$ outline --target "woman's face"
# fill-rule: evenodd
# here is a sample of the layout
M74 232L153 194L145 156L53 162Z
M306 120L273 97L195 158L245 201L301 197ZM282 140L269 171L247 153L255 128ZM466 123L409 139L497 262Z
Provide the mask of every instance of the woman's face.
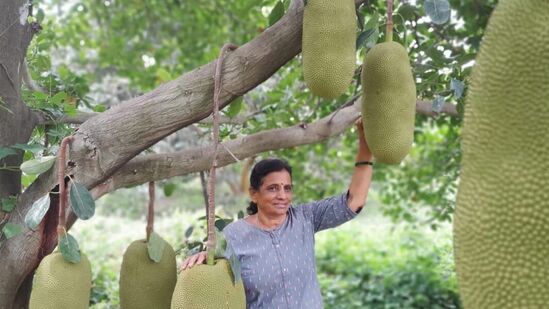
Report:
M292 188L291 175L285 170L273 172L266 175L262 180L259 190L250 189L251 200L258 205L258 211L264 214L272 216L281 215L285 215L291 203L292 197Z

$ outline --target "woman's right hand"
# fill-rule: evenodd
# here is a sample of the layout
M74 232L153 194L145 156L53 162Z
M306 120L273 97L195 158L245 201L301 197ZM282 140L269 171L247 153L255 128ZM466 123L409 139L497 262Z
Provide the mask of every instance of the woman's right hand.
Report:
M202 251L200 252L195 254L191 256L190 256L184 260L180 268L181 272L187 269L192 267L197 264L201 264L205 262L207 257L207 253L206 251Z

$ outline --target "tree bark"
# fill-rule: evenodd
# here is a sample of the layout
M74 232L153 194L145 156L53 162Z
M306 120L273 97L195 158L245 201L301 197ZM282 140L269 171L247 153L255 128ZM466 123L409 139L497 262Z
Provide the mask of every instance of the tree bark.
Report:
M27 49L33 35L33 28L26 20L29 13L30 3L25 0L9 0L0 2L0 147L8 147L18 143L27 144L37 120L34 115L23 103L21 98L22 70ZM32 278L27 272L23 272L17 267L12 267L21 262L18 258L19 254L17 250L10 255L0 255L1 264L10 264L11 266L0 271L0 308L27 308ZM10 170L0 169L0 198L19 195L21 191L21 173L18 169L23 160L23 151L18 149L17 153L0 160L0 167L6 167ZM13 218L17 216L0 212L0 220ZM29 235L23 234L18 241L26 239L33 243L32 239L27 239ZM36 258L32 259L31 263L36 263ZM2 247L10 247L6 243Z

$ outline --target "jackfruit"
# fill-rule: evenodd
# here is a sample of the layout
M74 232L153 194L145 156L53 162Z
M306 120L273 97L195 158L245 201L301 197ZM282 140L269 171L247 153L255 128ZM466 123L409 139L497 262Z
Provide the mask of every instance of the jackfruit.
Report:
M80 262L76 263L67 262L60 252L54 252L44 258L37 269L34 277L29 306L30 309L82 309L89 308L92 276L90 263L85 254L81 254L81 258Z
M363 64L362 75L363 98L362 105L362 117L365 136L371 151L377 162L388 164L399 164L409 152L413 142L415 116L416 89L407 53L404 47L396 42L391 41L378 44L368 51Z
M462 138L461 178L458 190L454 227L454 249L459 292L465 309L545 308L549 306L549 63L549 0L501 0L490 18L472 74L470 86L466 100Z
M197 265L180 273L173 295L171 309L186 309L190 308L197 309L242 309L246 308L246 302L243 284L241 280L233 284L233 275L229 264L226 259L217 259L215 265L211 266L207 265Z
M353 0L307 0L304 8L302 42L303 73L305 82L313 94L329 99L337 98L348 89L354 74L356 58L356 21L355 4Z
M124 254L121 268L120 279L120 304L122 309L148 309L153 308L157 309L170 308L171 300L177 278L177 269L174 250L170 245L166 244L163 253L161 261L157 263L151 260L148 255L147 244L146 240L138 240L131 243Z

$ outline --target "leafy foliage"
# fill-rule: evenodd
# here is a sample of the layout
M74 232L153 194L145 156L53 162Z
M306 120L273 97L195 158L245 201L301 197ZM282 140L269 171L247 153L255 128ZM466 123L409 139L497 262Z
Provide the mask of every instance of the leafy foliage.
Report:
M322 238L321 246L317 247L317 263L320 281L326 308L396 308L461 308L456 285L456 279L454 274L450 240L448 238L444 243L435 245L421 233L410 231L402 231L377 239L356 238L351 232L344 233L338 231Z

